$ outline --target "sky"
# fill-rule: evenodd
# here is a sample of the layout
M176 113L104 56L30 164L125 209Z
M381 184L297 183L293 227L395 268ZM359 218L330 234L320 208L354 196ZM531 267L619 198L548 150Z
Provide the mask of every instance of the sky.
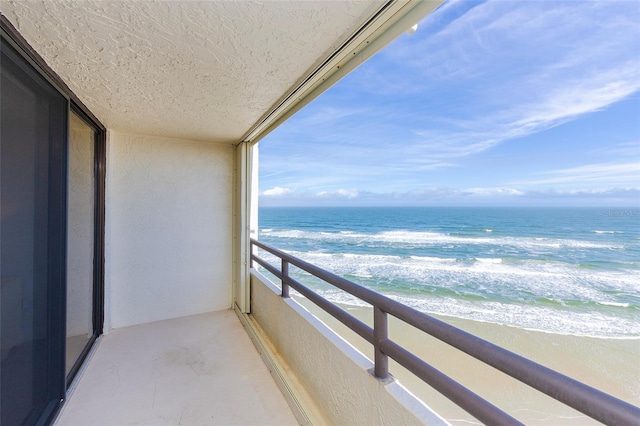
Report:
M415 34L405 33L259 142L259 206L573 206L640 207L640 1L501 1L449 1L421 21Z

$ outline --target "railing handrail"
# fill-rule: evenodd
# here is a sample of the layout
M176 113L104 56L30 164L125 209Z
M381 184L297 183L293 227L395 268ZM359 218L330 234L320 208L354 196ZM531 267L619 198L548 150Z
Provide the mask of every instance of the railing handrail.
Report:
M640 425L640 408L619 399L496 345L362 286L252 238L251 245L259 247L281 259L283 267L281 271L251 252L251 259L264 267L282 281L282 294L286 297L290 285L375 346L375 375L383 379L387 377L387 355L392 358L478 419L491 424L520 424L517 420L435 369L388 338L386 334L386 313L390 314L399 319L567 405L605 424L628 425ZM372 305L374 309L374 325L373 329L289 276L288 271L289 263L327 282Z

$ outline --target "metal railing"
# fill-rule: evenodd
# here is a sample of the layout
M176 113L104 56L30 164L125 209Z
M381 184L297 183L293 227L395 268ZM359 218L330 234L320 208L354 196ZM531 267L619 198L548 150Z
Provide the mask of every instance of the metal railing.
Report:
M388 338L388 327L387 318L389 314L489 365L602 423L613 425L640 425L640 408L598 390L464 331L398 302L256 240L251 238L252 253L250 258L280 279L282 283L281 297L289 297L289 287L293 288L369 342L374 346L374 374L381 379L388 378L388 358L390 357L473 416L484 423L495 425L513 425L522 423L427 363ZM322 280L372 305L374 314L373 328L322 297L289 275L289 265L293 265ZM258 247L281 259L280 270L253 253L253 247Z

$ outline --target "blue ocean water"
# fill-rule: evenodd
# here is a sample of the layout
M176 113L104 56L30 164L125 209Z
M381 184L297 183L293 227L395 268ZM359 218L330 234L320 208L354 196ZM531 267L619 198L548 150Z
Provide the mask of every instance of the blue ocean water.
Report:
M572 208L366 208L261 208L259 212L259 240L427 313L501 324L554 333L610 338L640 338L640 209ZM297 279L309 285L325 297L335 302L356 305L365 305L358 300L299 271L292 270Z

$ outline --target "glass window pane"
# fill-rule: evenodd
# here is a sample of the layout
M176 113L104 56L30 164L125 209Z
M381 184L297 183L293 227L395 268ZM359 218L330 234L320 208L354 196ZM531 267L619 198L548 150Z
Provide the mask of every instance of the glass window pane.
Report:
M70 113L69 130L68 219L67 232L67 329L66 370L68 374L93 334L93 320L94 250L95 186L94 162L95 154L95 131L74 113Z
M62 369L62 356L64 348L62 321L62 303L64 267L64 179L66 167L65 153L67 113L67 101L44 80L3 40L2 45L1 72L0 191L1 224L0 229L1 315L1 425L29 425L47 420L64 394L64 377Z

